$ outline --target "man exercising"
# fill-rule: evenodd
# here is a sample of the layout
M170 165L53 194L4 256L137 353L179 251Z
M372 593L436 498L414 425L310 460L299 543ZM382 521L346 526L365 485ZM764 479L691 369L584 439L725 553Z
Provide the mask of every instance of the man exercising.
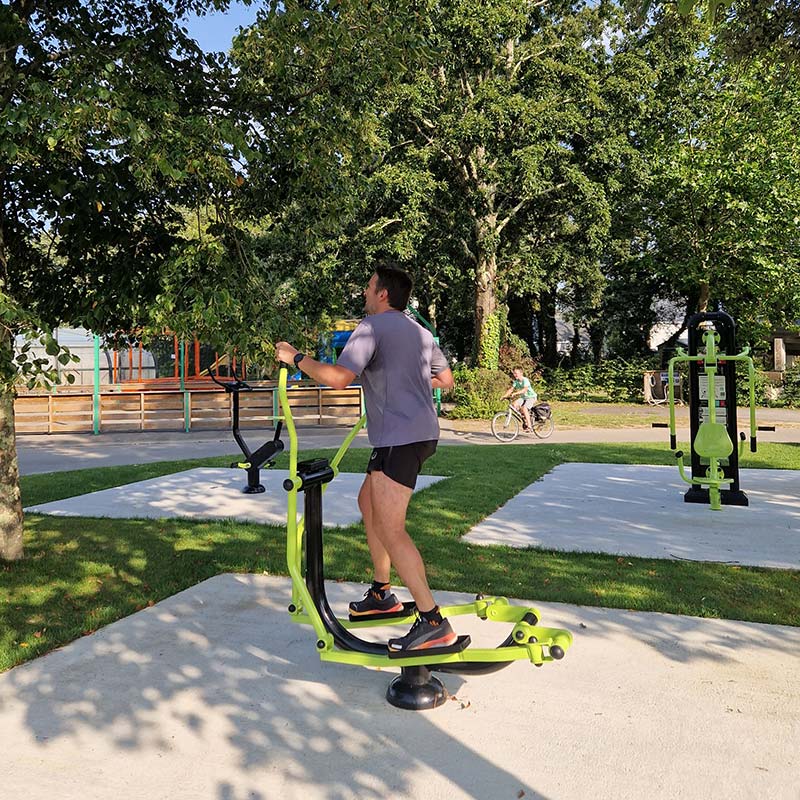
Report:
M422 558L405 528L407 507L423 462L435 452L439 436L439 426L432 398L432 388L450 389L454 382L449 365L429 332L404 314L412 288L411 276L394 266L378 266L365 289L365 319L356 327L335 365L318 362L284 341L275 345L278 361L294 364L316 382L341 390L360 376L365 399L369 440L373 448L358 499L374 569L374 582L361 601L350 603L350 614L365 617L402 610L402 604L391 591L390 572L392 564L415 600L419 616L407 635L388 641L389 650L404 651L452 645L458 640L448 621L442 617L430 591Z

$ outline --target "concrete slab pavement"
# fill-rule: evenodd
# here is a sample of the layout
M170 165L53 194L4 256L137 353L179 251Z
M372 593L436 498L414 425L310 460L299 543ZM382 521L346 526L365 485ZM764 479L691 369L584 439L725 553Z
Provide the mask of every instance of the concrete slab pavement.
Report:
M476 525L463 538L467 543L519 547L543 547L567 551L601 552L642 557L712 561L787 569L800 569L800 471L740 469L740 484L750 500L749 507L725 506L718 512L711 512L708 506L684 503L683 496L688 487L679 477L676 466L566 463L560 465L510 499L505 505Z
M590 797L719 800L760 797L788 800L800 798L800 629L552 604L538 604L543 623L573 630L575 642L563 661L536 668L520 661L490 676L442 676L454 698L438 709L417 714L392 708L383 698L393 670L378 671L319 662L311 629L291 624L285 609L291 595L288 578L223 574L0 676L0 772L4 794L34 799L165 798L172 800L368 800L388 797L412 800L583 800ZM459 616L456 626L479 643L497 644L505 627ZM328 597L339 612L364 587L331 583ZM436 595L446 604L472 598L443 591Z
M181 472L29 507L24 511L59 516L125 518L154 518L231 519L284 526L287 520L286 499L283 482L289 475L288 470L262 470L261 480L266 492L259 494L243 494L241 490L247 481L244 471L224 468L197 468ZM358 507L358 494L364 479L363 473L340 473L325 493L325 526L343 526L361 522L361 513ZM445 478L440 476L420 475L415 491L419 491ZM304 512L301 497L298 518Z

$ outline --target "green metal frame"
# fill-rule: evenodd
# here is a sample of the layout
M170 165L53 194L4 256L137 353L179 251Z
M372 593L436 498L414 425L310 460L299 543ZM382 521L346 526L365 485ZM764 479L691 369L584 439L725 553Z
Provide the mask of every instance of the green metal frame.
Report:
M468 648L461 652L436 655L428 654L405 658L372 655L343 650L335 647L332 635L328 632L307 588L303 572L303 552L304 518L297 520L298 492L302 483L297 471L298 440L287 395L287 368L280 368L278 394L285 428L290 438L288 483L293 487L288 491L287 512L287 564L292 583L292 609L289 614L294 622L311 625L317 637L317 647L321 660L371 667L431 666L435 665L482 662L500 663L526 659L537 665L560 658L573 642L570 631L531 624L523 618L532 612L537 620L541 618L537 609L512 605L505 597L485 597L466 604L441 607L441 614L447 617L474 613L482 619L514 624L512 635L515 643L511 646L496 648ZM390 619L352 621L339 619L341 626L352 629L414 622L414 615ZM339 473L339 464L357 434L365 425L366 417L362 416L345 439L330 464L336 478ZM551 654L551 648L560 648L562 653L555 657Z
M94 356L93 396L93 434L97 436L100 432L100 369L99 365L100 343L100 339L99 335L93 334Z
M708 486L710 510L722 510L721 489L733 480L724 476L721 463L731 452L736 443L732 443L725 427L716 421L716 405L714 405L714 421L703 421L692 445L700 456L708 459L709 465L704 478L687 477L682 453L677 451L676 456L681 478L689 485ZM718 353L717 346L720 340L719 332L708 330L702 335L705 353L690 357L683 348L677 348L678 355L670 359L668 367L670 425L671 442L675 442L676 430L674 391L674 369L677 362L703 362L710 389L709 403L715 402L715 389L718 361L745 361L748 366L748 373L751 439L756 436L757 429L755 413L755 368L747 346L737 356ZM702 453L698 448L697 441L702 437L707 440ZM739 444L739 455L744 451L744 439Z

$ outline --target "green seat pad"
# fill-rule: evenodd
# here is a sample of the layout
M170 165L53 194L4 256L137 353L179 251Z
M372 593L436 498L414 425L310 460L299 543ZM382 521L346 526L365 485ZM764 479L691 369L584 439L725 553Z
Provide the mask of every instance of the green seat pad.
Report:
M699 428L693 444L695 452L702 457L719 459L728 457L732 453L734 446L724 425L714 422L704 421Z

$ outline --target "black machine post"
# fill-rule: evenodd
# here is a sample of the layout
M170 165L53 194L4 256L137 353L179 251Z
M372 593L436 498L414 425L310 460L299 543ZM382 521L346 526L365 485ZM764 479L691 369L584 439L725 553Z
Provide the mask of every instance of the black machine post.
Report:
M326 459L316 459L298 463L297 471L302 483L300 490L304 492L304 516L306 563L306 582L309 592L327 630L332 634L338 648L375 655L387 655L387 645L374 642L368 642L355 636L342 626L330 607L326 596L324 582L322 494L324 484L330 481L335 474ZM408 710L425 710L441 705L447 698L447 691L439 679L431 675L432 667L418 666L404 667L388 687L386 696L391 705ZM462 637L453 650L462 649L469 644L469 637ZM504 665L488 664L486 671L494 671ZM288 479L283 486L289 491L293 486Z
M717 371L724 379L712 388L704 372L704 361L689 361L690 421L690 440L694 443L700 424L706 420L724 422L730 439L734 444L733 450L725 463L721 465L726 478L733 479L728 488L720 490L722 505L748 506L749 502L739 483L739 470L736 386L736 361L726 360L725 355L737 355L735 320L724 311L693 314L688 321L688 356L699 356L698 349L703 342L703 333L711 326L720 336ZM709 504L709 489L692 485L684 495L685 502ZM692 446L691 455L691 473L693 478L705 477L707 466L703 464Z
M272 466L274 457L284 450L284 445L280 438L282 427L282 420L277 424L273 438L254 451L250 450L239 429L240 395L242 391L254 391L256 390L240 378L233 372L234 381L224 382L211 375L212 380L223 388L225 392L232 395L232 433L246 460L242 463L234 462L230 467L243 467L247 474L247 484L241 492L248 494L264 493L265 488L260 481L260 470L265 465Z

